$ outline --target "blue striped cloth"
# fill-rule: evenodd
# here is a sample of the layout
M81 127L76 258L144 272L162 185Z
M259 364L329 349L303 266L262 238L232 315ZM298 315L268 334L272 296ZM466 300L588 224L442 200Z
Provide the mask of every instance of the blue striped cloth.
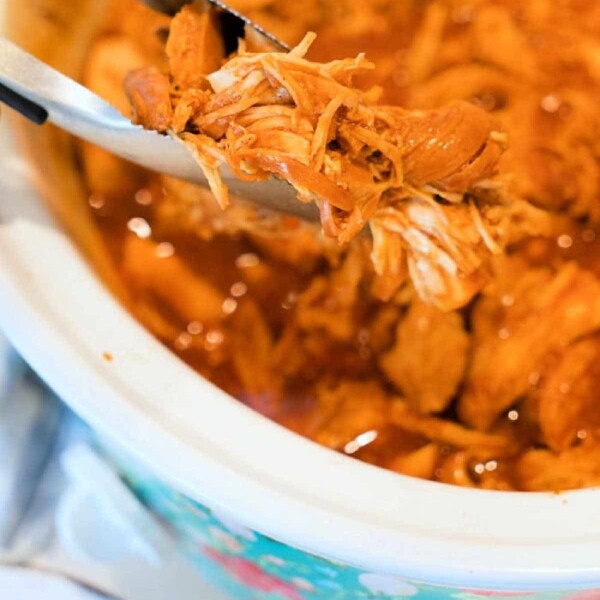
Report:
M60 459L82 445L93 445L92 432L70 409L55 396L11 348L0 333L0 599L31 600L104 600L114 597L124 600L171 600L175 584L178 600L223 600L223 596L214 592L182 558L175 555L159 566L149 564L137 555L106 562L101 560L94 562L72 554L55 528L57 509L68 495L69 483L62 468ZM69 595L66 587L56 587L58 595L51 594L51 581L46 584L43 576L49 573L58 574L71 580ZM39 589L40 584L44 589L44 594L25 591ZM106 527L106 523L99 520L100 528Z
M4 338L0 337L0 556L24 560L42 551L52 541L53 515L57 503L65 484L64 476L59 466L58 457L67 444L89 437L89 431L39 379L10 347Z

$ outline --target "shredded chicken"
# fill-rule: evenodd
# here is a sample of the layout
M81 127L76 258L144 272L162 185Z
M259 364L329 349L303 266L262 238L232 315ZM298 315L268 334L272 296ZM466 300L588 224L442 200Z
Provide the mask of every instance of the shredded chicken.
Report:
M204 171L212 191L223 208L230 204L228 191L220 176L220 167L226 163L238 178L252 181L274 176L285 179L296 189L300 202L317 202L324 231L344 245L370 223L374 241L372 259L380 282L377 289L382 300L390 299L409 274L421 298L447 311L466 304L486 282L485 263L490 256L501 252L508 238L512 218L524 203L505 194L501 183L492 179L508 139L496 123L485 111L466 102L453 102L439 109L412 112L396 107L375 105L376 90L362 91L351 84L355 77L375 68L363 55L321 64L304 58L316 36L309 34L291 52L248 52L244 46L218 70L202 75L207 65L194 57L206 55L199 46L212 14L190 6L174 17L167 47L169 57L173 110L170 132L185 141ZM156 79L157 71L150 67L133 73L124 81L139 123L163 131L163 89L170 83L166 75L149 91L147 81Z
M107 25L92 45L84 74L85 83L129 116L131 104L144 125L183 138L204 165L216 195L230 206L223 212L208 189L138 169L88 144L80 148L89 204L128 291L130 309L140 322L195 370L244 403L295 432L348 455L408 475L479 489L553 491L600 484L600 347L600 122L599 3L576 0L362 0L231 0L231 4L297 47L291 54L274 53L249 31L237 54L225 57L217 19L196 0L172 20L133 0L111 0ZM243 178L285 177L296 187L301 199L320 203L325 227L254 207L226 191L217 168L225 162ZM317 30L317 39L301 39L308 30ZM368 224L372 235L353 235Z
M458 447L489 448L500 454L509 448L508 440L503 436L478 432L466 428L460 425L432 417L426 417L411 411L403 401L395 401L392 406L391 421L405 430L421 433L434 440Z
M552 361L542 374L541 378L542 382L535 398L538 405L540 427L544 441L553 450L559 452L566 450L577 441L586 438L588 430L594 430L600 427L600 410L598 392L598 382L600 378L600 339L597 335L575 343L561 351L557 359Z
M394 471L405 475L427 479L433 479L436 467L438 463L440 455L439 445L431 443L424 446L412 452L402 455L397 456L387 467Z
M391 351L381 357L380 362L382 370L388 379L393 382L419 412L426 414L440 412L446 408L456 393L465 371L470 340L460 315L453 313L444 313L433 307L416 302L409 309L407 315L398 323L395 344Z
M155 244L149 241L133 236L128 242L123 259L123 266L134 285L138 286L166 301L185 319L192 320L198 320L204 323L209 323L223 319L222 306L225 297L220 291L206 281L196 279L191 271L179 257L173 256L161 259ZM154 265L152 269L147 269L148 262Z
M452 1L433 2L428 9L439 11L442 6L451 7L443 17L444 24L435 28L423 21L422 36L424 43L436 50L420 80L413 78L409 81L408 104L415 107L434 107L456 98L473 100L494 113L510 136L511 150L502 157L500 170L514 174L508 189L539 206L568 212L574 216L589 216L597 223L600 219L600 143L600 114L596 108L600 99L600 71L598 67L600 18L597 3L568 0L526 2L481 0L463 14ZM405 60L409 66L423 55L413 44ZM459 25L453 27L453 20L458 19Z
M475 322L473 356L465 381L465 390L459 405L460 415L465 422L480 429L486 429L528 389L530 382L538 377L544 360L552 353L600 327L600 281L591 273L582 269L573 263L566 263L554 274L549 269L529 270L523 278L513 278L513 284L503 296L492 300L493 305L484 307L490 313L487 318L478 316ZM511 301L506 305L507 296Z
M516 476L521 485L522 489L529 491L555 491L600 485L600 445L596 442L589 442L577 447L570 448L559 454L555 454L547 450L532 450L524 454L518 462L516 468Z
M324 409L325 416L329 411L330 419L325 418L316 433L315 440L328 447L340 450L347 444L352 442L355 438L366 431L378 431L386 421L386 396L380 385L375 382L358 382L346 381L332 388L325 387L320 390L319 402Z

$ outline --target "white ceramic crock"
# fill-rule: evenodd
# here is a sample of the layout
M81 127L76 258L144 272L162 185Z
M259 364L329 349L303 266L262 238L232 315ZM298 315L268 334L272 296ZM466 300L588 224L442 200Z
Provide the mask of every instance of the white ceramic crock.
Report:
M502 493L458 488L397 475L334 453L290 433L238 403L188 368L136 323L103 286L74 245L51 217L36 189L32 161L15 146L4 122L0 129L0 327L29 362L68 403L120 453L135 459L152 479L191 510L205 511L196 502L255 532L256 543L266 540L288 553L294 548L295 559L324 557L332 569L345 569L358 574L368 573L409 581L404 594L362 577L363 592L349 582L335 598L398 597L423 593L426 598L466 597L464 589L497 590L529 590L544 598L576 598L567 591L600 588L600 489L557 494ZM333 598L334 594L317 595L314 582L296 586L300 598ZM235 564L220 561L221 566L235 574ZM268 594L294 597L275 587ZM238 583L252 584L237 572ZM588 593L588 598L600 598L600 591Z

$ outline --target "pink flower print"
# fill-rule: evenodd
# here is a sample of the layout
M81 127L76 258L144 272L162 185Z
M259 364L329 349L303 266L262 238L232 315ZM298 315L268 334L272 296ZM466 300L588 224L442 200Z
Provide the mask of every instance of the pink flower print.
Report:
M225 549L230 552L238 554L242 552L244 548L240 542L234 537L228 533L218 528L214 527L209 527L208 531L215 540L222 544Z
M283 580L266 572L253 563L241 557L222 554L211 548L204 548L204 553L209 557L216 562L243 584L253 589L268 593L277 593L289 600L304 600L303 598L294 587Z
M315 589L311 582L303 578L299 577L294 577L291 581L295 587L301 590L308 592L314 592Z
M382 594L386 597L398 597L396 596L409 597L414 596L419 593L418 589L413 585L393 576L371 573L362 573L357 577L360 583L371 592L378 595Z
M467 590L463 590L464 593L468 594L473 597L492 598L522 598L534 595L532 592L522 592L500 591Z
M270 564L272 564L279 567L283 567L287 564L284 560L279 557L272 555L263 555L262 559L266 562Z
M600 590L588 590L569 594L562 597L561 600L600 600Z

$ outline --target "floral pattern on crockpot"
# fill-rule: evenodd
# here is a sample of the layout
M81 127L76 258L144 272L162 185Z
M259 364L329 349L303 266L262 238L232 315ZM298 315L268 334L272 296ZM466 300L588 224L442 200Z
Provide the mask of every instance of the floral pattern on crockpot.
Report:
M173 532L182 550L207 580L235 600L405 600L483 600L487 598L521 600L600 600L600 590L536 592L494 591L448 588L403 579L393 576L366 572L338 562L324 559L286 545L246 528L217 511L212 511L159 481L138 465L105 446L105 450L122 474L126 482L146 506L160 518Z

